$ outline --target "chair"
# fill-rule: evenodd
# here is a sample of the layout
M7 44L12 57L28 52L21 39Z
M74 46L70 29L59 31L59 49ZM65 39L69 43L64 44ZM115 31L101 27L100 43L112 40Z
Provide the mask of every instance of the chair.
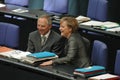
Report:
M12 48L18 48L19 44L19 26L15 25L10 23L0 22L0 46L6 46Z
M107 21L108 19L107 13L108 11L108 0L89 0L87 13L87 17L91 18L92 20L103 21ZM103 37L104 35L99 33L88 31L87 30L87 34L93 35L94 37L94 35L99 37Z
M47 12L57 15L63 14L67 13L68 9L68 0L44 0L44 5L43 10L47 11Z
M28 6L28 0L4 0L4 3L7 4L15 5L22 6Z
M119 75L120 75L120 50L117 50L116 58L115 61L114 74Z
M94 40L93 45L92 51L91 58L92 65L98 65L102 66L107 67L107 63L108 51L107 45L105 43L98 40Z
M88 7L87 16L94 20L106 21L107 19L108 5L108 1L106 0L89 0Z

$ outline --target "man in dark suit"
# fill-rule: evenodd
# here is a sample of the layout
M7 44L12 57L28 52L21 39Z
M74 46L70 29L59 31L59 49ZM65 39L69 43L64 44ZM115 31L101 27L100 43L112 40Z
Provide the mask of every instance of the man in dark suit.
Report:
M56 45L55 45L60 38L61 36L57 33L55 31L51 30L52 26L52 22L50 18L50 16L46 15L42 15L42 16L38 18L37 25L37 29L39 30L34 31L29 34L28 43L27 51L34 53L35 52L47 51L56 52L55 49ZM44 37L44 41L43 38L42 37Z

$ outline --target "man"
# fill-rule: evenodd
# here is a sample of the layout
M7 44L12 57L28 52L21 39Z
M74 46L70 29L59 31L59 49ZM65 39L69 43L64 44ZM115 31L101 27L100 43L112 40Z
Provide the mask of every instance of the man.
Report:
M47 51L56 52L55 48L57 46L55 45L60 38L61 36L57 33L55 31L51 30L52 26L52 22L49 16L47 15L42 15L42 16L38 18L37 25L37 29L39 30L34 31L29 34L28 42L28 46L27 51L32 52L30 53L38 52ZM42 37L44 37L44 41L43 38ZM60 50L59 48L58 50ZM57 53L59 53L58 51Z

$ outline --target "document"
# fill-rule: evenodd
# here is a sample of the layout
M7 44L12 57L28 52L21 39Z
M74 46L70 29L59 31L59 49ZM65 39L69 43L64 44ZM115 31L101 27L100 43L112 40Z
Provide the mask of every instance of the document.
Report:
M21 57L25 57L30 54L32 54L30 52L26 52L19 50L8 50L10 51L1 52L0 55L4 57L17 59L20 60L23 58Z
M106 30L106 31L115 32L120 32L120 26L118 27L107 29Z
M0 3L0 8L3 7L5 7L7 5Z
M91 20L89 17L81 16L81 15L77 17L76 18L79 24L80 23L85 22Z
M92 20L90 21L84 22L79 25L91 26L99 26L103 25L103 22L99 21L96 21Z
M18 8L18 9L11 10L14 12L19 13L24 13L29 11L25 9Z
M97 76L91 77L87 80L120 80L120 77L119 76L107 73L105 74L99 75Z

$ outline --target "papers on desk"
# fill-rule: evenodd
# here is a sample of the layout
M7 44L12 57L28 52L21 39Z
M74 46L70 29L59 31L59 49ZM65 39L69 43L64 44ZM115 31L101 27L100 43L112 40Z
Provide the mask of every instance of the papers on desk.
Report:
M32 53L19 50L12 49L7 47L0 46L0 56L4 58L7 58L16 60L21 62L30 64L34 66L35 65L36 67L36 64L40 64L41 62L53 59L58 58L58 57L55 53L44 51L46 52L42 52Z
M81 16L81 15L77 17L76 18L79 24L80 23L85 22L91 20L89 17Z
M104 22L98 21L91 21L93 20L79 24L82 25L87 26L91 26L93 28L102 30L111 31L113 30L114 32L114 28L120 29L117 27L120 27L120 25L118 23L109 21Z
M99 26L103 25L103 22L99 21L95 21L91 20L91 21L84 22L79 25L91 26Z
M120 25L119 27L108 29L106 29L106 31L115 32L120 32Z
M0 8L3 7L5 7L7 5L0 3Z
M80 25L91 26L100 26L98 27L102 26L101 27L109 28L118 27L120 25L118 23L109 21L103 22L99 21L95 21L91 20L92 21L85 22L80 24Z
M12 51L1 52L0 55L8 58L12 58L20 60L23 58L21 57L26 57L26 55L31 54L30 52L26 52L18 50L10 50Z
M13 12L20 13L28 12L28 10L19 8L17 9L12 10Z
M91 77L87 80L120 80L120 77L119 76L107 73L105 74L99 75L97 76Z

